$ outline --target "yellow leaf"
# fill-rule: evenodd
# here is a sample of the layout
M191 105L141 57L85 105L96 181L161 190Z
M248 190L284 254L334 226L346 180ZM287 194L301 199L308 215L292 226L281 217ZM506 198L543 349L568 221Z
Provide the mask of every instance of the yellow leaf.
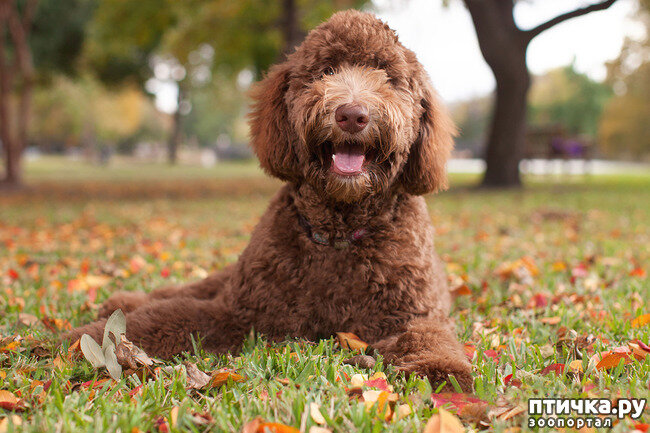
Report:
M580 360L573 360L569 365L569 369L574 372L583 372L582 361Z
M318 404L311 402L309 406L310 406L310 415L314 422L318 424L326 424L326 420L320 412Z
M464 433L465 429L459 419L454 415L439 407L438 413L432 416L427 423L424 430L424 433Z
M631 323L632 327L641 327L650 323L650 314L644 314L634 319Z
M13 430L16 431L15 427L23 425L22 424L22 418L17 415L13 414L8 417L2 418L0 421L0 433L6 433L8 430L10 423L13 424L14 428Z
M340 346L351 350L359 350L367 348L368 344L363 341L357 336L353 333L341 332L337 332L336 334L338 338Z
M172 427L176 427L178 418L179 407L177 406L175 406L171 409L170 414L170 426Z

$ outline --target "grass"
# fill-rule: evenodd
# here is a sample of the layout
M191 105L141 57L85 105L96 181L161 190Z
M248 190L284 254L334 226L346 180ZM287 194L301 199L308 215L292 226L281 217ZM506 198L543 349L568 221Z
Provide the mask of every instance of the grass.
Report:
M353 353L342 349L334 339L312 342L298 340L269 345L262 336L251 336L240 355L217 356L197 350L164 364L143 380L135 374L116 383L76 354L54 347L55 334L93 319L96 307L115 290L148 290L163 284L191 281L236 260L278 183L264 177L253 164L221 164L211 169L118 163L114 166L98 167L44 158L28 164L29 190L0 198L0 337L0 388L21 399L16 412L0 408L0 431L239 431L256 416L307 431L316 424L309 411L309 403L317 403L330 431L395 432L422 432L428 419L436 413L427 382L414 377L407 380L381 361L370 371L342 363ZM523 191L482 191L469 188L474 176L454 176L451 191L426 198L438 233L437 247L447 264L451 285L459 288L455 311L459 333L474 364L476 396L490 404L489 431L529 431L526 412L511 417L497 416L500 408L526 407L527 398L554 397L650 398L650 356L603 370L588 365L591 356L635 341L650 342L650 326L632 327L632 320L650 311L645 303L650 297L650 227L650 176L607 176L571 179L563 183L531 179ZM345 392L354 373L370 374L382 370L398 397L398 404L411 407L411 413L400 420L386 421ZM245 377L245 381L199 390L186 390L185 373L177 366L190 361L206 372L227 368ZM650 421L647 407L641 419L618 422L612 431L628 431ZM558 375L541 371L555 363L567 366ZM574 374L567 365L578 358L585 372ZM464 413L465 428L476 428Z

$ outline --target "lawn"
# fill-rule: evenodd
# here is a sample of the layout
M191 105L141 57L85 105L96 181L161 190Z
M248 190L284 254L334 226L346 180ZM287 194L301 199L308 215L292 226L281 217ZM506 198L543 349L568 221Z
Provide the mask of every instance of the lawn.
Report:
M532 398L650 398L650 336L650 308L645 303L650 297L650 175L578 178L564 182L531 178L523 191L489 192L470 188L473 176L452 177L452 190L428 198L431 217L437 229L437 249L445 260L456 299L459 335L475 370L475 397L436 394L424 379L405 378L380 360L371 370L344 364L355 352L342 348L336 338L318 342L294 340L268 345L263 336L250 335L241 354L218 356L202 352L199 344L193 353L111 380L104 369L94 369L77 348L57 347L53 341L63 330L91 321L99 304L116 290L150 290L160 285L195 280L234 261L247 243L251 231L279 183L265 178L253 164L224 163L208 169L126 164L98 167L49 158L28 163L28 190L0 197L0 431L132 431L264 431L250 422L258 418L313 433L359 431L423 432L429 419L449 421L446 430L429 423L428 431L458 431L458 418L466 430L528 431L527 399ZM650 408L638 419L615 420L614 432L648 429ZM195 366L213 379L197 390ZM267 424L267 431L296 431L285 427Z

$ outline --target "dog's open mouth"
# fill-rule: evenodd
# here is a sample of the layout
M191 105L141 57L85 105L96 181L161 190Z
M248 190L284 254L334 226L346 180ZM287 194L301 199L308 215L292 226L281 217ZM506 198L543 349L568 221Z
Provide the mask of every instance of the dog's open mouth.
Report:
M366 151L362 145L355 143L346 143L332 148L331 153L331 161L330 170L338 175L345 176L355 176L363 173L368 159L368 156Z

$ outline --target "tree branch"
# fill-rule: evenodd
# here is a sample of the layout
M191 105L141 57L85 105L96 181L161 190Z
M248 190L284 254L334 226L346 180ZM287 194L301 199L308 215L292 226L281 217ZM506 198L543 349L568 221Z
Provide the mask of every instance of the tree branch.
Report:
M607 9L614 4L618 0L606 0L601 2L577 9L560 15L546 22L541 24L534 28L523 32L526 36L527 40L530 41L541 33L567 20L591 13L591 12L603 10Z

